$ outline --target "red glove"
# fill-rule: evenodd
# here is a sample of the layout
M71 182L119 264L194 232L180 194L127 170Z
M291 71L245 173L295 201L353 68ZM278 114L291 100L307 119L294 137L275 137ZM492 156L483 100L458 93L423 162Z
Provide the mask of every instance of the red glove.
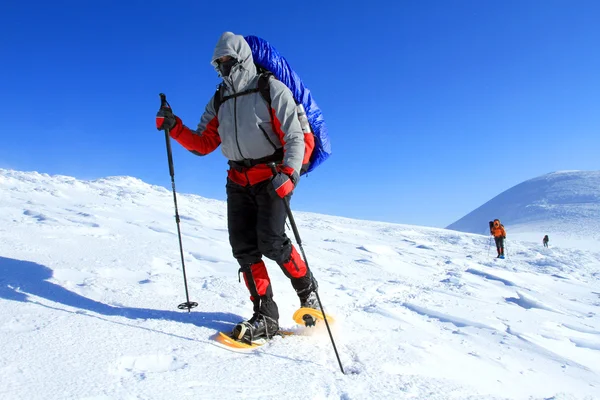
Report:
M298 173L294 169L286 166L278 167L279 172L274 176L271 182L274 190L279 197L284 198L292 193L299 179Z
M161 108L158 112L156 116L156 126L158 130L170 130L177 124L176 116L174 116L170 109Z

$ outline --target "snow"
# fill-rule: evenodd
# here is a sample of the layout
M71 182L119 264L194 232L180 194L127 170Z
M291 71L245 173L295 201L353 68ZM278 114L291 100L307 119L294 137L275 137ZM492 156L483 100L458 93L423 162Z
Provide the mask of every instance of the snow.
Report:
M495 197L483 205L447 227L458 231L485 234L489 231L488 221L499 218L507 229L508 238L539 244L546 233L550 239L550 246L555 247L577 248L598 251L600 247L600 179L600 171L558 171L528 180L509 189Z
M185 262L190 300L200 304L189 313L176 307L186 301L171 191L130 177L113 177L88 182L69 177L0 169L0 399L201 399L234 398L271 399L600 399L600 254L593 250L559 246L546 249L538 243L507 240L507 260L497 260L488 236L441 229L357 220L302 212L294 213L310 265L320 284L320 296L327 311L334 316L333 334L346 374L340 372L326 328L298 328L290 318L299 304L293 289L277 265L267 260L283 327L297 330L297 336L276 338L257 350L240 352L223 348L213 340L217 332L230 330L235 323L252 315L247 290L237 277L238 268L228 244L225 203L178 192Z

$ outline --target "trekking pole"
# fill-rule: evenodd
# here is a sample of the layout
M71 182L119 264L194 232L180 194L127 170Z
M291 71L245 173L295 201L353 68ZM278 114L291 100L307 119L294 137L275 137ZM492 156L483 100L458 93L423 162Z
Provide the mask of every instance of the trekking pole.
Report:
M287 197L282 199L286 208L286 212L294 233L295 238L298 245L307 268L307 272L311 274L311 279L314 279L312 272L309 267L308 261L304 251L302 243ZM332 335L331 330L318 293L318 288L315 292L316 297L318 301L321 313L322 313L333 348L342 373L345 374L334 340ZM269 163L268 165L271 169L274 177L278 174L275 163Z
M165 129L165 136L171 182L174 202L175 214L179 243L185 290L186 298L186 302L178 305L178 308L182 310L187 309L189 313L191 309L198 306L198 302L190 302L189 298L183 251L182 241L180 227L180 219L178 209L176 193L174 175L174 168L170 138L170 129ZM159 94L161 101L161 109L164 109L165 113L173 113L170 106L166 99L166 95L162 93Z
M489 234L490 234L488 246L488 251L487 255L489 258L490 247L491 249L492 237L492 233L493 221L489 221Z

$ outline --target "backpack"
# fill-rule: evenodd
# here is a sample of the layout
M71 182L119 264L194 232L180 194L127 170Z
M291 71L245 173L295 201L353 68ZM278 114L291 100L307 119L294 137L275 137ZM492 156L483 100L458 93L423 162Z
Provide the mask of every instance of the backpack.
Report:
M494 221L489 221L490 234L493 234ZM504 229L504 225L501 223L499 223L499 227L500 227Z
M259 76L257 87L225 97L223 84L219 85L213 101L213 106L217 113L223 102L238 96L259 92L269 106L271 112L271 102L269 80L273 77L285 84L291 91L296 102L298 117L304 134L306 149L311 152L307 163L303 164L299 175L303 175L313 170L331 155L331 149L326 127L321 113L310 92L304 85L298 75L293 71L284 57L279 54L277 50L266 41L255 36L246 36L245 38L251 49L253 57ZM270 119L273 121L273 114Z

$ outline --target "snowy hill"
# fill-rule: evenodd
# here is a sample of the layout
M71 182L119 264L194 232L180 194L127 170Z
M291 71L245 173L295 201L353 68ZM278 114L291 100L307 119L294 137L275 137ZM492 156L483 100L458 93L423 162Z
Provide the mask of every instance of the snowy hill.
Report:
M229 249L224 202L179 193L178 197L190 299L200 305L190 313L176 310L185 297L171 191L125 176L84 182L70 177L0 170L0 399L224 399L600 399L600 253L566 248L547 249L512 240L507 260L491 258L488 237L448 230L355 220L307 213L295 213L311 267L320 284L320 296L328 312L335 316L334 336L346 374L340 372L329 338L322 328L296 328L291 317L299 302L286 278L272 261L267 262L280 310L282 327L296 329L300 335L277 339L250 353L239 353L219 347L211 338L252 313L245 286L237 280L238 267Z
M488 221L499 218L505 226L510 239L534 241L539 244L545 234L549 234L551 246L572 247L600 250L600 171L562 171L544 175L524 182L507 190L446 228L459 231L483 234L488 233Z

